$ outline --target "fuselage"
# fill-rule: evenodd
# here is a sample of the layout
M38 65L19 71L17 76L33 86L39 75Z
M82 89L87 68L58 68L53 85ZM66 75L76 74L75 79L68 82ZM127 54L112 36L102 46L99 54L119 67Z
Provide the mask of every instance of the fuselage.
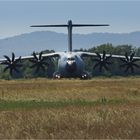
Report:
M78 77L82 76L82 75L84 71L84 62L80 56L81 55L79 55L75 52L66 52L62 53L58 61L58 71L62 77Z

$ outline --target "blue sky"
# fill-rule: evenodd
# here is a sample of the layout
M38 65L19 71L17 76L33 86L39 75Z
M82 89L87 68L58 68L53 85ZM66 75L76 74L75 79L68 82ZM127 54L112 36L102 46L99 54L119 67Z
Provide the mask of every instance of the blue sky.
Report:
M105 0L103 1L99 0L97 1L89 0L91 1L85 0L71 0L73 1L67 0L63 1L57 0L48 1L34 0L27 1L27 0L22 1L22 0L17 1L9 0L4 1L0 1L0 38L3 38L30 32L41 30L50 30L58 32L67 32L67 29L63 28L58 29L54 28L32 28L28 26L35 24L65 24L70 18L75 23L96 23L103 24L105 23L110 24L110 27L105 27L83 28L76 28L72 31L75 33L85 33L98 32L110 32L121 33L125 32L126 33L136 31L140 31L140 1L130 1L125 0L123 1L119 0L119 1L115 0L109 1Z

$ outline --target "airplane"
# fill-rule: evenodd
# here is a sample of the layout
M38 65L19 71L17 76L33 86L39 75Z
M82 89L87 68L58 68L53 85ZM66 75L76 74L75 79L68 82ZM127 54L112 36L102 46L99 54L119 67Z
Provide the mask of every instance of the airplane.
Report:
M93 68L95 69L95 68L99 67L100 72L104 69L109 70L108 66L112 64L111 58L121 59L122 63L120 66L125 68L125 72L129 71L134 72L134 68L139 68L139 66L136 62L140 60L140 57L134 57L135 53L132 53L129 57L127 53L123 56L119 55L115 55L107 54L104 50L102 54L100 54L97 52L93 53L87 52L74 52L72 49L72 31L73 27L92 27L90 26L96 27L105 26L109 26L109 24L74 24L73 25L72 20L68 20L68 24L62 24L52 25L54 24L48 25L33 25L29 27L66 27L68 30L68 51L66 52L57 52L46 54L44 54L41 52L37 55L34 51L32 56L15 57L15 55L13 52L11 58L5 55L4 54L5 59L0 59L0 64L6 65L5 69L4 67L4 72L8 70L9 70L11 77L15 71L17 73L19 72L19 68L22 67L21 61L28 60L34 64L30 67L32 68L36 68L36 72L38 72L41 70L46 71L45 66L48 66L48 63L46 61L47 58L51 58L58 57L58 65L57 69L58 70L53 73L53 78L59 78L57 79L64 78L76 78L87 79L91 77L92 76L88 73L90 72L85 71L85 63L83 59L83 57L88 57L95 58L92 60L96 62L96 63Z

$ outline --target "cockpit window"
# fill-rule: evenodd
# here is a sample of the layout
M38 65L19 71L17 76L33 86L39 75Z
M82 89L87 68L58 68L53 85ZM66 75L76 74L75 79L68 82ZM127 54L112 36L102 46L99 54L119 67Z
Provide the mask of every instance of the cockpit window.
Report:
M75 58L74 57L70 57L70 58L67 59L71 61L75 60Z

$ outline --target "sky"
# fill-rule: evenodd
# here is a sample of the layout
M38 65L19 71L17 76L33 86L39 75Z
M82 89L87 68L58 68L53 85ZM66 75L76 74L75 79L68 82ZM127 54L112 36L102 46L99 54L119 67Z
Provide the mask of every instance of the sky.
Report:
M75 33L79 33L86 34L94 32L100 32L123 33L127 33L136 31L140 31L140 0L135 1L135 0L98 0L99 1L91 0L49 0L51 1L45 0L20 0L16 1L12 0L0 0L0 39L13 36L36 31L47 31L45 30L67 33L67 28L31 28L30 25L43 24L66 24L70 18L74 23L78 23L105 24L109 24L109 27L90 27L74 28L73 31Z

